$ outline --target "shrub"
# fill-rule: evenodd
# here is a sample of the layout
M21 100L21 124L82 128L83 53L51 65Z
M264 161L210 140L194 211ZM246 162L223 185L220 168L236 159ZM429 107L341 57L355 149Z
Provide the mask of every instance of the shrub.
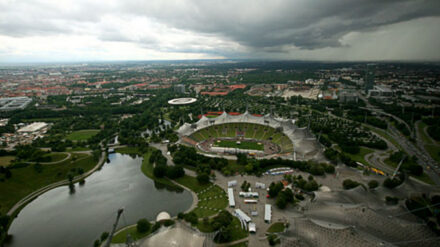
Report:
M153 172L154 176L158 178L162 178L166 175L167 167L164 165L156 165L153 170Z
M150 230L151 226L150 222L147 219L143 218L145 219L141 219L137 222L137 226L136 227L138 232L140 233L144 233Z
M335 167L332 165L326 165L325 168L325 172L331 174L333 174L335 171Z
M200 184L205 184L209 183L209 175L205 173L203 173L198 175L197 176L197 180L199 183Z
M390 178L386 178L383 183L383 186L387 188L392 189L396 187L402 183L403 181L401 179L397 178L392 179Z
M100 238L101 242L103 242L108 238L109 234L108 232L104 232L102 233Z
M386 199L386 204L389 205L396 205L398 202L400 200L396 197L394 197L386 196L385 201Z
M379 184L378 181L374 180L372 180L368 182L368 185L370 189L374 189L374 188L378 187Z
M192 224L193 225L197 225L198 221L198 219L197 215L193 212L189 213L184 216L185 221L186 221Z
M343 188L346 190L354 188L360 185L361 184L357 182L350 179L347 179L343 181Z

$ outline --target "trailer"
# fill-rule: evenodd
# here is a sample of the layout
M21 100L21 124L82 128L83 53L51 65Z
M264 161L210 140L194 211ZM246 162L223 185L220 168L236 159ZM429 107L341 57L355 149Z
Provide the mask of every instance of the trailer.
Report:
M244 202L246 204L257 204L258 202L258 200L249 199L245 199Z
M229 206L231 207L235 207L235 201L234 197L233 190L232 188L228 188L228 196Z
M239 192L239 196L241 197L248 198L257 198L259 197L259 193L257 192Z

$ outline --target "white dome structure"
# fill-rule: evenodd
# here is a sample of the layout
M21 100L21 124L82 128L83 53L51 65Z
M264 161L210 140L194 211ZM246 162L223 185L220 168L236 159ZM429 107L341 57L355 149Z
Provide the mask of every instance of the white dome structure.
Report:
M159 213L156 218L156 222L160 222L159 221L171 219L171 218L170 214L164 211L163 211Z

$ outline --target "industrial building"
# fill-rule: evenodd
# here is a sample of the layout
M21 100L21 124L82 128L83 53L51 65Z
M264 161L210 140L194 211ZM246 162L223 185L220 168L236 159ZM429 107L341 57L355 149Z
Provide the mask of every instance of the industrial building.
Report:
M0 111L9 111L23 109L27 107L32 101L32 99L28 97L10 97L8 98L0 98Z
M48 124L43 122L35 122L31 124L30 124L19 129L17 132L21 133L25 133L38 131L48 126Z

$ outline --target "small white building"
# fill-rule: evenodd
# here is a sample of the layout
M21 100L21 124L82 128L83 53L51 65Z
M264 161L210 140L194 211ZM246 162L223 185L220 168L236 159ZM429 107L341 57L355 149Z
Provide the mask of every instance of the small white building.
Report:
M235 201L234 197L233 190L232 188L228 188L228 196L229 206L231 207L235 207Z
M257 189L265 189L266 187L267 186L263 183L257 182L256 181L255 186Z
M233 181L228 181L228 187L235 187L237 184L237 180L231 180Z
M250 222L249 225L248 229L249 227L249 233L256 233L256 224L252 222Z
M266 223L270 223L271 221L271 205L269 204L265 204L265 214L264 219Z

